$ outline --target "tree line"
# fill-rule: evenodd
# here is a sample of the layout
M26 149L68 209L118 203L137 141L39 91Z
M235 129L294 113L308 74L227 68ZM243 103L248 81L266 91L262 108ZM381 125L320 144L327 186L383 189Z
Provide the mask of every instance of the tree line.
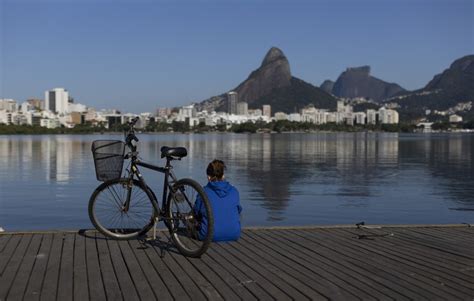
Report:
M365 125L352 125L329 123L319 125L307 122L296 122L285 120L280 120L268 123L264 122L247 122L239 124L234 124L229 127L225 124L221 124L214 126L209 126L202 122L196 126L190 127L188 123L175 121L171 123L161 122L151 122L141 131L146 132L208 132L223 132L246 133L269 132L294 132L327 131L355 132L366 131L401 132L413 132L417 130L416 124L410 123ZM59 128L49 129L44 127L27 125L10 125L0 124L0 135L23 134L31 135L40 134L87 134L113 132L124 132L128 127L128 125L117 125L107 128L103 125L94 125L88 123L77 125L73 128L57 127ZM435 122L432 126L433 130L466 129L474 129L474 120L470 120L459 124L454 125L444 121Z

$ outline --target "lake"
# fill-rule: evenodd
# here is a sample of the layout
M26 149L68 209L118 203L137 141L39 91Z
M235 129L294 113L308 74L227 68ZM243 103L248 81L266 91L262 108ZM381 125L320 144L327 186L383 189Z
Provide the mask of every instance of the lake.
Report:
M225 161L227 165L226 178L240 191L244 226L315 225L352 224L363 221L367 224L429 224L474 222L474 135L468 133L428 134L366 133L222 134L211 133L207 134L140 134L139 151L143 160L155 164L164 164L159 152L161 146L185 146L190 154L181 161L174 161L175 172L180 177L191 177L204 185L206 181L205 168L212 159L217 158ZM122 135L100 135L76 135L0 136L0 226L9 231L18 230L75 229L92 228L87 212L89 196L100 183L96 180L90 142L97 139L122 139ZM157 195L161 193L162 175L151 172L142 172Z

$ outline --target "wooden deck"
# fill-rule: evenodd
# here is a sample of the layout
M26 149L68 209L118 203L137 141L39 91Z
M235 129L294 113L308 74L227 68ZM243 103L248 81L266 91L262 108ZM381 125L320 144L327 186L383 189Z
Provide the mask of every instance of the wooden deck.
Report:
M239 242L213 244L205 256L200 259L190 259L177 254L173 248L168 248L162 259L159 252L165 243L152 244L139 241L117 241L105 239L94 231L78 232L30 233L5 233L0 235L0 300L173 300L223 300L252 300L263 299L294 300L317 299L353 300L395 299L400 300L415 299L474 300L474 227L459 227L388 227L373 229L358 229L354 227L281 229L246 229Z

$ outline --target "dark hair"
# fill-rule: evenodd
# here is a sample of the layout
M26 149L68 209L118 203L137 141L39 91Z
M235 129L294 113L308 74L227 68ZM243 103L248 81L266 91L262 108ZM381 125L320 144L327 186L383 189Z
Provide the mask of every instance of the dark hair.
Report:
M222 179L224 175L224 171L226 167L223 161L216 159L209 163L209 164L206 171L207 175L210 177L210 181L213 181L222 180Z

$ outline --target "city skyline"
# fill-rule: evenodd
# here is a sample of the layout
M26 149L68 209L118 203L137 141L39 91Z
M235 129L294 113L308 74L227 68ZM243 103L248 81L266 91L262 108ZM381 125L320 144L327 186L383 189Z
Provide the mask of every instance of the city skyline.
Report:
M234 88L256 68L267 50L272 46L280 47L288 57L293 74L316 86L326 79L334 80L348 67L371 64L374 76L390 82L395 82L410 90L420 88L458 58L473 52L473 3L469 1L403 1L395 3L384 3L373 1L352 2L344 1L310 3L306 1L268 3L264 1L252 1L219 3L212 1L176 4L164 1L124 1L112 4L106 1L4 1L0 1L0 14L2 18L0 57L0 98L12 98L20 102L30 98L42 98L45 88L66 87L77 101L99 108L114 108L135 113L153 110L157 107L181 106L229 91Z

